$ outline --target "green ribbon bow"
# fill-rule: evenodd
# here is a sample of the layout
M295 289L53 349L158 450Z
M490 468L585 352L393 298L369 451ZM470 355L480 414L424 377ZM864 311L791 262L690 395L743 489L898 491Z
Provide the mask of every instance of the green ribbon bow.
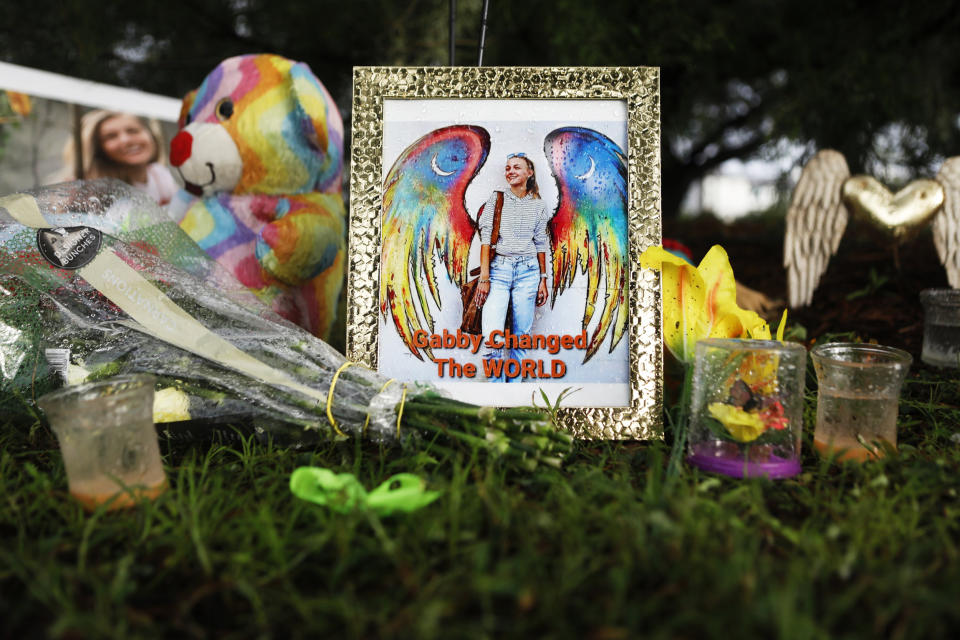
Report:
M295 496L330 508L338 513L346 513L356 510L368 510L382 516L390 515L396 512L409 513L430 504L441 495L441 491L425 491L426 482L415 474L404 473L393 475L371 491L367 491L356 477L350 473L337 474L328 469L317 467L300 467L293 472L290 479L290 489Z

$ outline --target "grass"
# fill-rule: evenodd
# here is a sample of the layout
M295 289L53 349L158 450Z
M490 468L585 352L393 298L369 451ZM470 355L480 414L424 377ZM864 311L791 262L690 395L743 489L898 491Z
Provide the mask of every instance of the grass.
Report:
M56 443L40 424L7 424L0 431L0 635L8 637L91 637L586 638L601 640L641 637L946 638L960 623L960 380L916 366L901 403L899 455L867 464L832 464L811 453L815 395L809 394L802 475L786 481L734 480L687 469L677 483L665 483L667 443L581 443L563 468L520 473L485 457L431 455L355 442L328 443L306 450L285 448L250 437L183 445L161 442L172 489L156 501L128 511L86 513L70 499ZM421 474L443 497L415 514L382 518L360 511L342 516L293 497L287 485L291 471L302 464L355 473L369 489L401 470Z

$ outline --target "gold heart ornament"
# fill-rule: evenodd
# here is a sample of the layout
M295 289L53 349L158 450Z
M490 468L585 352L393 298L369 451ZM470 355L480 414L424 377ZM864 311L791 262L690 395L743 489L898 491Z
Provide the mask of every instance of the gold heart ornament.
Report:
M865 218L878 228L891 236L896 242L903 242L925 226L939 210L944 201L944 190L937 181L923 179L913 181L893 195L883 184L870 176L858 175L848 179L843 183L842 196L844 203L857 215Z

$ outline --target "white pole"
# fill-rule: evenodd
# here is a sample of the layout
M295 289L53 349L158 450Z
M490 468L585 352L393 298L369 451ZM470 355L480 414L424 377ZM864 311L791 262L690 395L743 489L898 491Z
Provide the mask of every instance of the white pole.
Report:
M169 122L176 122L179 116L181 100L169 97L71 77L3 62L0 62L0 88L24 93L33 97L51 99L84 106L125 112Z

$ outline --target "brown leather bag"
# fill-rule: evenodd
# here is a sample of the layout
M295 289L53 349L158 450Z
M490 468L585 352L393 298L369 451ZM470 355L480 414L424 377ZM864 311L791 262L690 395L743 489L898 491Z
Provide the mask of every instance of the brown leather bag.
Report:
M480 267L476 267L469 272L471 277L461 288L461 293L463 313L460 330L466 333L477 335L482 334L482 306L477 303L477 291L479 283ZM494 214L490 245L490 263L495 255L495 249L499 236L499 230L504 197L503 192L497 191L497 199Z

